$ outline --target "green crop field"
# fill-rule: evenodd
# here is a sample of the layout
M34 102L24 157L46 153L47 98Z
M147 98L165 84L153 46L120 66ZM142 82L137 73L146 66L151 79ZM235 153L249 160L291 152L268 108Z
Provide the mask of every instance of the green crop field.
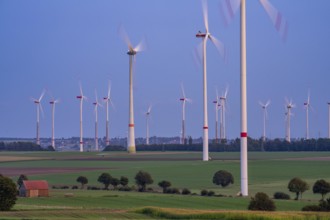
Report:
M199 194L202 189L212 190L227 197L204 197L197 195L186 196L182 195L173 195L158 193L147 193L94 190L68 190L50 189L50 197L44 198L19 198L13 212L0 213L0 219L45 218L47 214L46 210L59 213L52 219L77 219L83 216L88 219L102 218L109 219L135 219L160 218L160 216L143 214L140 210L145 207L168 208L167 212L172 209L204 210L203 212L210 210L220 211L227 210L238 210L245 213L250 199L236 196L240 189L240 171L239 152L211 153L212 161L206 162L201 161L201 152L145 152L132 155L122 152L108 152L104 153L88 152L81 153L77 152L0 152L0 172L9 175L15 182L20 173L26 174L31 179L38 179L47 180L50 185L79 185L75 180L80 174L87 177L89 181L88 185L103 187L97 180L98 176L103 172L108 172L114 177L125 176L129 178L129 186L134 185L134 176L140 169L150 173L155 183L149 186L156 191L161 191L157 184L160 180L167 180L171 182L172 186L180 189L187 188L193 192ZM295 196L287 190L287 185L291 178L299 177L307 181L311 188L316 180L323 179L330 181L330 152L249 152L249 193L252 197L256 192L265 192L271 197L276 192L280 191ZM278 211L275 213L298 211L305 205L317 204L321 196L313 193L311 189L303 193L303 200L299 201L291 200L287 201L275 200ZM234 184L226 188L222 188L213 184L212 179L214 172L224 169L232 173L235 180ZM316 219L314 214L310 218L302 214L302 219ZM330 219L330 215L322 215L322 219ZM68 194L73 195L67 198Z

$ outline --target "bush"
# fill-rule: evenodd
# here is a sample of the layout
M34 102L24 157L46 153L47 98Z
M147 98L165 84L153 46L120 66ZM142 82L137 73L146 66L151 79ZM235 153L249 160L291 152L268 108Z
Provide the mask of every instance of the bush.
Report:
M189 189L185 188L183 190L182 188L182 193L180 194L185 195L190 195L191 193L191 191Z
M101 190L101 188L99 187L93 186L89 186L88 185L87 190Z
M112 176L108 173L102 173L98 178L98 180L97 181L103 184L104 184L104 188L107 189L108 189L109 186L111 182Z
M69 186L63 185L65 186L61 186L60 189L69 189Z
M72 189L78 189L78 186L75 185L70 188Z
M125 185L126 186L119 187L118 190L121 191L131 191L132 190L129 186Z
M164 193L169 194L180 194L180 190L177 188L167 188Z
M213 177L213 183L217 185L222 185L220 186L225 187L229 185L229 184L233 184L234 183L234 179L231 173L227 171L223 170L219 170L221 171L216 172Z
M0 174L0 211L8 211L15 205L17 198L17 190L16 185L10 178L6 177L5 177Z
M123 186L127 186L129 182L129 179L127 177L123 176L121 176L120 180L120 184Z
M159 188L160 186L163 190L163 193L166 193L164 192L168 189L167 188L171 186L171 182L164 180L158 183Z
M321 210L320 206L316 205L306 205L308 206L304 206L302 209L302 211L308 211L317 212L321 211Z
M215 192L213 191L208 191L207 196L214 196L215 194Z
M290 195L287 194L282 192L275 192L273 198L274 196L274 200L275 199L290 200Z
M258 192L255 196L256 197L252 197L248 207L249 210L253 210L268 211L275 211L276 209L275 203L268 197L268 195L262 192Z
M203 196L207 196L208 195L208 191L204 189L202 190L201 191L200 195Z

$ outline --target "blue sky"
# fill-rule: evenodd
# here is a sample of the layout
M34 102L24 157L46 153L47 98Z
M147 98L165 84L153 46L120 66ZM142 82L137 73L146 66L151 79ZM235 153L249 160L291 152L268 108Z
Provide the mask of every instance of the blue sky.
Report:
M173 1L129 0L96 1L76 0L42 1L0 0L0 73L1 78L0 97L0 137L35 137L36 108L30 98L39 96L43 89L47 88L55 98L60 98L61 102L56 107L56 137L70 137L79 135L79 101L75 98L79 93L78 81L80 80L85 94L89 99L84 105L84 137L94 137L94 115L93 111L94 89L98 90L99 97L106 95L108 79L112 81L112 96L115 109L110 110L110 137L126 137L128 121L128 64L127 47L118 34L117 29L122 23L135 46L145 36L147 40L147 50L138 54L134 76L134 92L136 137L145 137L145 118L143 113L147 110L149 103L153 104L150 129L150 134L160 136L179 136L181 127L180 83L184 84L186 95L194 101L186 106L187 134L196 137L202 136L202 68L195 65L192 55L193 50L201 41L194 36L198 30L204 30L201 2L188 0ZM327 103L330 99L328 94L330 37L329 15L330 1L326 0L270 0L272 4L281 11L290 24L287 41L283 43L265 11L257 0L247 0L247 80L248 102L248 135L258 139L262 133L262 113L258 101L272 100L268 110L267 137L284 137L285 130L284 111L284 98L292 99L297 106L293 111L291 133L293 137L305 137L305 111L302 105L307 98L308 88L311 92L311 104L314 110L310 114L310 137L327 136ZM210 41L207 47L208 69L209 124L210 138L214 137L214 107L212 103L217 86L220 92L229 84L227 124L227 133L229 138L238 137L240 132L239 81L240 68L239 59L239 12L228 27L224 25L219 8L221 0L208 1L210 32L225 44L229 52L228 63L224 62ZM42 102L45 115L41 120L41 137L51 137L51 118L50 97L47 93ZM105 107L99 110L99 133L102 137L105 132Z

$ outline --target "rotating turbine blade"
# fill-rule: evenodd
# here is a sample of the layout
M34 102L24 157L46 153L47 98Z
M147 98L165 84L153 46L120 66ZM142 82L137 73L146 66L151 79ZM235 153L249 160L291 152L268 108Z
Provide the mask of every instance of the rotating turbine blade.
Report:
M227 85L226 87L224 96L225 100L226 100L229 89L229 87Z
M228 25L233 19L235 14L240 6L241 2L241 0L224 0L220 2L220 9L221 13L225 26L229 26Z
M151 113L152 105L150 104L148 108L148 109L147 113L150 114Z
M280 12L267 0L259 0L262 5L269 16L273 24L283 40L284 41L286 40L288 28L288 24L287 22Z
M124 25L120 25L119 30L118 28L118 32L122 39L126 44L127 45L129 50L134 50L134 48L133 48L127 33L123 26Z
M83 97L83 92L81 82L79 82L80 95Z
M44 113L43 108L41 102L40 104L39 102L38 107L40 109L43 119L44 117Z
M43 90L38 100L40 103L45 94L45 90Z
M206 33L209 33L208 18L208 12L207 1L205 0L202 1L203 14L205 29L206 29Z
M146 40L144 37L134 49L134 51L139 52L146 50L147 46L146 47L147 43L146 45Z
M184 88L182 83L181 82L181 87L183 98L186 99Z
M224 46L223 43L221 43L218 39L211 35L209 35L209 37L212 43L216 46L217 50L220 54L225 61L226 59L226 51Z
M110 100L111 98L111 83L109 80L108 85L108 92L107 99Z
M270 100L268 100L265 105L266 109L270 104L271 103Z

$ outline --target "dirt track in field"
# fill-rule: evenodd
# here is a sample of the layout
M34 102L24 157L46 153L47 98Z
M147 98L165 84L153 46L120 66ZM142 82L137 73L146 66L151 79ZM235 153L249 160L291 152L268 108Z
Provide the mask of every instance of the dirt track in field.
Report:
M12 167L4 167L0 168L0 173L5 176L19 176L20 174L31 175L51 174L62 173L72 173L82 171L102 170L108 170L111 168L103 168L105 167L97 168L85 168L87 167L81 168L57 168L41 167L43 168L37 167L22 168Z

